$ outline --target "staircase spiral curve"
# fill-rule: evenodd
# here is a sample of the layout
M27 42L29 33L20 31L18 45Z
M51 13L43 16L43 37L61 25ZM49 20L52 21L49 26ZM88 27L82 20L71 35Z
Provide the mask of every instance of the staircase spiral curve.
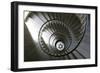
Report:
M33 29L34 30L30 30L31 36L32 35L31 31L36 35L36 38L33 38L34 42L35 40L35 45L37 45L37 47L41 49L45 54L56 57L60 57L68 55L72 53L77 50L77 48L80 44L81 43L84 36L86 32L86 28L88 19L87 20L88 16L89 15L84 14L72 13L59 13L43 12L29 12L26 18L25 19L25 23L29 29L31 28L31 27L29 23L30 22L33 27L34 25ZM78 50L77 52L80 54ZM84 55L83 57L85 58Z

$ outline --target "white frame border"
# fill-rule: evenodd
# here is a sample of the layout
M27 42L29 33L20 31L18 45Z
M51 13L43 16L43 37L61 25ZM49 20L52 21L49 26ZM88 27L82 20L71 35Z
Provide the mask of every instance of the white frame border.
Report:
M31 6L25 5L27 6L23 5L19 5L18 8L18 22L19 20L18 25L18 36L19 34L18 39L18 46L19 44L18 49L18 68L33 68L46 67L61 66L68 66L79 65L94 64L95 64L95 16L96 12L95 14L95 9L91 9L77 8L73 8L73 7L71 8L67 7L69 8L65 7L66 8L62 7L58 7L38 6L33 5ZM91 47L90 54L91 58L90 59L86 59L82 60L84 59L78 60L68 60L52 61L40 61L28 62L24 62L24 37L23 39L24 35L24 25L23 16L23 12L24 10L33 11L49 12L60 12L65 13L63 12L68 13L86 13L91 15L90 18L91 16L90 20L91 18L90 22L91 20L90 24L91 22L90 28L90 32L91 30L90 35L91 33L90 38L91 36L90 41L91 41L90 46L91 44L90 49Z

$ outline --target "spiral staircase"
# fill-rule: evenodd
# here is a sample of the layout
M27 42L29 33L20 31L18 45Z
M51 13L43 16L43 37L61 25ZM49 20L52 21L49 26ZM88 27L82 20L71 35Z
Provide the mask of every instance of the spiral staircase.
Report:
M90 33L89 35L90 30L89 15L87 14L69 13L62 13L44 12L28 12L27 16L24 19L25 24L24 25L24 60L27 61L33 61L56 60L61 60L79 59L83 59L90 58L90 46L89 48L90 42Z

